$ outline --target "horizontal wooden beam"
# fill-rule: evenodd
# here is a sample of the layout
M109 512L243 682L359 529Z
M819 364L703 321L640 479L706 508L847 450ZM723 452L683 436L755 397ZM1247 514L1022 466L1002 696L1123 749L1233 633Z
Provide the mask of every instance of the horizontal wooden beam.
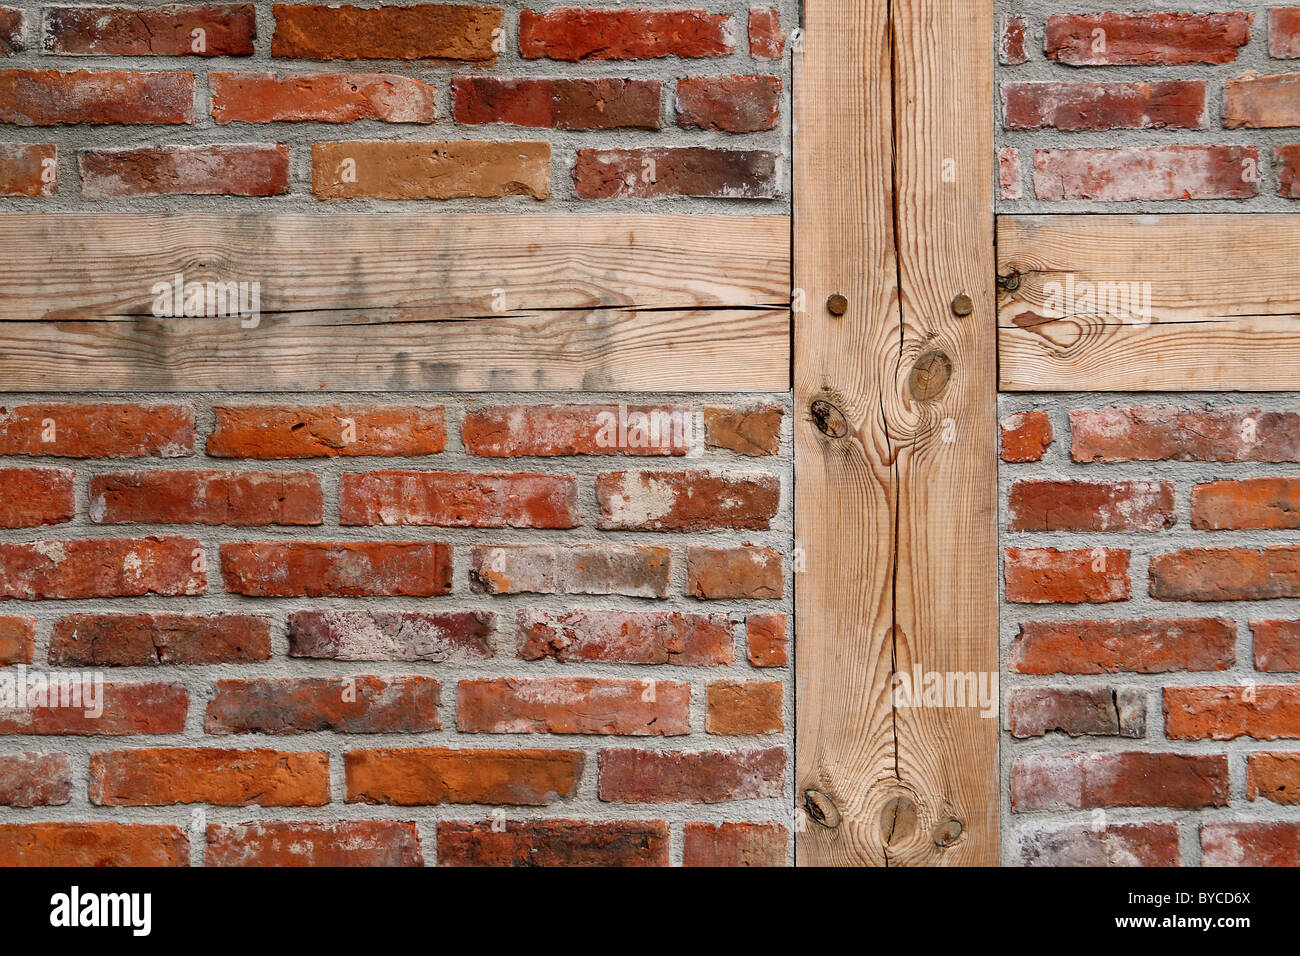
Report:
M1231 215L1109 216L1009 216L998 219L999 274L1014 275L1019 287L1002 293L999 305L999 380L1002 391L1079 391L1297 390L1300 382L1300 215L1235 214Z
M788 217L680 215L356 215L321 217L292 214L77 214L14 213L0 215L0 387L7 391L130 390L729 390L784 391L790 387L790 233ZM193 297L168 292L179 285Z

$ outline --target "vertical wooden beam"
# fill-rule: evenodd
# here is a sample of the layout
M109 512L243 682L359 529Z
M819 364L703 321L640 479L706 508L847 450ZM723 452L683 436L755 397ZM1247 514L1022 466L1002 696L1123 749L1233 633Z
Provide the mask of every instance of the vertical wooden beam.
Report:
M804 0L804 53L795 53L794 281L807 305L795 328L796 458L796 535L803 550L803 573L796 575L798 797L813 819L798 836L797 859L801 864L986 865L998 863L997 693L990 716L977 705L900 707L893 674L939 674L951 688L966 674L994 689L997 671L996 414L993 224L992 0ZM841 318L826 305L833 294L848 299Z

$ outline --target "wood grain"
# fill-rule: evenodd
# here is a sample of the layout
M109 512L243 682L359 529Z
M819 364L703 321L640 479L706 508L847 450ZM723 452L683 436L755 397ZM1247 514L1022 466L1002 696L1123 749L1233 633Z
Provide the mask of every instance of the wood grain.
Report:
M1078 391L1300 390L1300 215L1236 214L1232 215L999 217L998 224L999 274L1018 274L1020 288L1001 294L999 304L1000 388L1005 391Z

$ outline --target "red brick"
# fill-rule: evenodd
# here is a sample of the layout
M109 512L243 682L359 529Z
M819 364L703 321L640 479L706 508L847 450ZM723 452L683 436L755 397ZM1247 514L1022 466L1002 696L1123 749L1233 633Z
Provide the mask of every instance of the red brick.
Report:
M227 591L256 597L321 596L355 597L368 596L404 596L427 597L451 592L451 545L439 543L396 542L291 542L277 543L228 543L221 546L221 574Z
M90 518L97 523L117 523L132 522L248 526L284 525L288 526L319 525L322 521L323 496L319 479L311 472L159 471L155 470L94 475L90 482Z
M76 512L73 485L73 473L70 469L47 468L2 468L0 472L0 528L22 528L63 523L71 520Z
M756 59L777 60L782 58L785 46L786 35L780 24L779 11L770 7L764 8L750 7L748 21L748 33L751 56Z
M1233 621L1219 618L1175 618L1097 621L1044 621L1023 623L1008 653L1008 667L1022 674L1168 673L1174 671L1221 671L1233 666L1237 626Z
M358 676L352 677L289 678L216 681L214 695L207 708L204 729L206 734L288 734L327 731L342 733L413 733L439 730L440 684L436 679L418 676L391 677Z
M289 147L282 144L222 145L145 147L137 149L83 150L78 154L83 195L94 198L146 195L215 195L268 196L289 192Z
M669 866L669 828L665 821L597 821L556 820L552 821L511 821L501 824L458 821L444 821L437 824L438 860L440 866L508 867L614 867Z
M100 806L163 806L201 802L217 806L322 806L330 803L328 754L315 752L286 752L267 749L227 750L208 748L158 748L152 749L93 753L90 762L90 802Z
M59 6L43 8L43 48L46 53L84 55L123 56L155 55L248 56L254 52L253 42L256 35L255 15L253 4L214 4L194 5L171 4L151 9L102 6Z
M1253 867L1293 867L1300 864L1300 822L1221 822L1200 824L1202 866Z
M217 406L215 426L207 441L206 453L211 457L268 459L370 456L423 456L441 453L446 447L445 413L443 407L389 406L330 406L306 407L260 406Z
M462 733L529 733L664 736L682 735L690 733L690 684L665 681L586 678L501 678L459 681L457 700L457 729Z
M778 123L782 83L779 77L766 75L699 76L682 78L677 81L675 107L678 126L687 129L700 129L739 133L774 130Z
M424 866L424 859L416 825L412 822L382 821L291 822L274 821L232 825L211 824L207 827L205 865L224 867L291 867L314 866L337 867L349 866L370 867Z
M1238 408L1202 410L1150 405L1071 411L1069 416L1073 439L1071 454L1075 462L1107 462L1172 460L1228 462L1300 462L1300 414L1264 411L1258 408Z
M191 596L207 592L206 572L201 569L202 548L197 540L181 537L70 540L0 545L0 599L38 600L125 597L155 594L166 596Z
M1300 58L1300 8L1292 7L1280 7L1270 9L1269 14L1270 18L1268 35L1269 55L1274 58L1285 59Z
M598 544L568 544L564 545L519 545L475 546L472 550L469 574L475 589L491 594L611 594L648 598L667 598L672 565L670 550L662 547Z
M494 406L467 413L462 424L462 439L468 452L475 456L494 457L605 455L622 454L644 456L684 455L688 449L688 411L684 406L664 405L539 405L535 406Z
M389 199L429 199L490 198L521 195L544 201L549 196L551 148L548 142L426 141L403 140L318 142L312 145L312 192L318 199L376 198Z
M678 802L711 804L729 801L780 797L785 793L786 751L780 747L754 751L712 751L678 752L626 749L602 750L599 756L599 796L602 801L628 803L663 803Z
M1003 126L1011 131L1049 128L1069 131L1123 129L1204 129L1208 127L1205 81L1182 81L1103 83L1070 83L1051 81L1005 83L1002 87Z
M440 748L348 750L345 757L348 802L405 806L449 804L491 804L525 806L543 806L575 796L586 758L581 751L549 749L459 750Z
M780 867L786 865L788 857L789 833L786 827L778 823L711 823L687 822L684 831L684 852L683 865L689 867Z
M1274 159L1279 181L1278 194L1285 198L1300 199L1300 143L1277 147L1274 151Z
M340 524L345 526L404 525L447 527L568 529L578 526L577 483L575 476L519 473L495 473L384 471L342 475L339 490Z
M1026 47L1027 23L1023 17L1003 14L1000 21L1000 31L998 48L999 62L1004 65L1018 65L1027 62L1028 56Z
M527 9L520 11L519 50L524 59L546 58L565 61L594 60L622 60L665 57L696 58L728 55L736 49L730 15L711 14L701 10L594 9L563 7L540 13Z
M1300 596L1300 547L1279 546L1256 550L1241 548L1192 548L1155 556L1151 559L1149 571L1151 597L1165 601L1262 600Z
M0 805L27 808L42 806L65 805L71 801L73 784L71 760L67 753L30 752L22 753L0 754Z
M783 667L789 663L789 659L786 614L751 614L746 620L748 659L753 667Z
M585 79L510 79L477 76L452 78L453 112L456 122L464 124L506 123L526 127L578 130L630 128L652 130L661 129L661 84L659 80L599 78Z
M1164 687L1165 735L1170 739L1193 740L1231 740L1243 737L1264 740L1300 738L1300 685L1274 686L1230 686Z
M764 405L744 408L721 408L705 407L703 414L706 435L705 443L708 448L728 450L744 456L757 457L778 454L780 449L780 431L784 412L780 406Z
M270 619L240 614L75 614L63 617L54 626L50 642L49 661L52 665L90 667L223 664L265 661L271 658Z
M391 611L323 611L296 611L289 616L289 653L291 657L318 658L351 661L376 661L383 660L439 662L488 659L495 654L493 635L495 615L483 612L426 613Z
M42 404L0 407L0 454L81 458L180 457L192 454L194 450L193 409L180 405L95 404Z
M57 191L57 148L55 144L0 143L0 195L11 196L46 197L54 195Z
M1115 867L1120 866L1175 867L1180 866L1179 829L1175 823L1119 823L1100 826L1076 825L1057 828L1032 828L1021 831L1018 841L1018 864L1031 867Z
M722 682L710 683L707 688L706 731L711 734L728 735L746 735L779 733L784 730L783 703L783 685L778 682Z
M1001 442L1001 459L1005 462L1019 463L1040 461L1054 440L1052 425L1046 411L1032 411L1008 415L1000 422Z
M1246 781L1246 792L1249 799L1253 802L1260 797L1281 805L1300 805L1300 753L1253 752L1248 758Z
M412 78L389 74L289 74L280 79L273 73L211 73L209 79L212 97L211 112L216 123L320 122L346 123L364 120L397 123L429 124L435 121L434 87Z
M1005 595L1007 602L1036 604L1059 603L1103 603L1128 600L1130 596L1129 565L1129 551L1121 549L1092 549L1060 550L1052 548L1007 548L1004 552Z
M517 613L518 657L525 660L552 658L562 662L595 662L705 666L731 663L733 659L732 622L724 615L686 614L672 611L634 612L579 610L558 614L542 611L521 610Z
M1253 655L1255 669L1262 672L1300 672L1300 621L1272 620L1268 621L1251 621L1250 626L1253 636Z
M1014 688L1007 693L1008 730L1017 738L1041 737L1056 731L1072 736L1113 736L1141 738L1145 730L1145 703L1141 692L1127 689L1119 690L1107 687L1089 688Z
M1215 145L1167 145L1163 146L1081 149L1040 149L1035 151L1035 189L1039 200L1091 200L1106 201L1244 199L1259 195L1260 152L1257 146Z
M784 596L784 577L782 556L771 548L746 546L722 548L695 546L688 548L687 578L686 591L701 600L722 599L779 599Z
M1007 501L1007 527L1009 531L1066 532L1155 532L1175 525L1173 482L1131 481L1098 482L1023 480L1012 484Z
M1222 481L1195 485L1192 491L1192 527L1198 530L1253 529L1300 529L1300 478L1254 478L1239 481Z
M105 683L93 689L86 687L86 675L27 675L27 707L0 709L0 734L107 736L173 734L184 731L189 695L180 683ZM32 702L33 679L41 678L42 698ZM66 682L56 687L51 685L57 681Z
M657 198L668 196L744 199L772 199L780 195L779 155L763 150L739 150L692 146L688 147L654 147L634 149L579 149L573 172L576 195L584 199Z
M1167 807L1179 810L1228 805L1229 779L1226 756L1165 753L1124 752L1019 757L1013 761L1010 778L1012 812L1094 809L1112 807Z
M767 530L780 507L780 482L776 475L761 473L724 473L705 471L661 471L657 472L606 472L597 476L596 491L601 510L599 527L608 530L691 531L727 528L742 530Z
M0 866L52 867L185 866L189 865L189 841L180 827L165 825L108 823L57 823L0 824Z
M0 616L0 666L21 663L31 663L33 659L36 622L34 618L18 616Z
M1300 126L1300 74L1260 75L1249 73L1224 81L1223 125L1225 129L1291 127Z
M492 34L503 26L501 7L440 3L426 3L368 8L346 5L334 7L323 4L273 4L275 24L271 56L318 60L394 59L428 59L487 63L496 59Z
M23 49L24 21L24 14L22 10L10 7L0 7L0 56L10 56Z
M1023 198L1022 170L1019 151L1014 147L1003 147L999 152L998 158L1000 198L1004 200L1018 200ZM1010 416L1014 418L1024 416Z
M1046 30L1046 54L1048 58L1072 65L1143 65L1220 64L1235 61L1240 48L1249 42L1253 14L1239 12L1200 14L1146 12L1054 15L1048 18ZM1098 38L1096 30L1105 32Z
M192 74L182 73L74 70L70 71L9 69L0 71L0 122L21 126L49 126L63 124L192 124L194 120L194 78Z

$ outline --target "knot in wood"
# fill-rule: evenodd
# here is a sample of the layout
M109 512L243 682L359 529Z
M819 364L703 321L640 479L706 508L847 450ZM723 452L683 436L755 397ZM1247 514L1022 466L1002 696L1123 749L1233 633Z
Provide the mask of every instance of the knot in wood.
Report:
M951 360L946 354L940 351L931 351L922 355L913 366L909 378L909 389L913 397L919 401L928 401L937 398L946 387L951 377L953 368Z
M810 412L814 423L821 432L829 437L837 439L845 437L848 433L848 424L842 412L835 406L824 400L815 400L810 407Z
M962 823L954 818L937 827L933 835L934 843L941 847L949 847L956 843L963 831Z
M832 801L822 792L810 789L806 791L804 796L806 813L813 821L822 826L833 829L839 826L841 819L840 813Z

